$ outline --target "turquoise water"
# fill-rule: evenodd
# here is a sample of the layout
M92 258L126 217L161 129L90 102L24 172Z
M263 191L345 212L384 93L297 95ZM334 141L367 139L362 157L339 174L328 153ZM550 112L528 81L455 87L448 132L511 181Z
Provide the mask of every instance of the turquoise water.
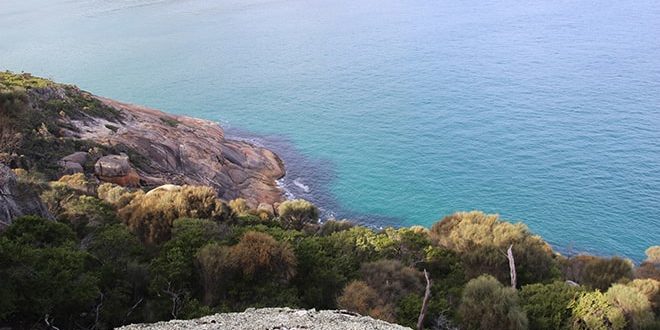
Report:
M289 174L284 184L294 195L313 199L330 215L355 218L374 225L427 225L456 210L481 209L527 225L562 250L624 255L640 260L646 247L660 243L660 8L654 0L625 2L608 0L537 1L327 0L225 1L175 0L1 0L0 5L0 69L25 71L76 84L100 95L218 121L234 132L249 131L280 151L289 165Z

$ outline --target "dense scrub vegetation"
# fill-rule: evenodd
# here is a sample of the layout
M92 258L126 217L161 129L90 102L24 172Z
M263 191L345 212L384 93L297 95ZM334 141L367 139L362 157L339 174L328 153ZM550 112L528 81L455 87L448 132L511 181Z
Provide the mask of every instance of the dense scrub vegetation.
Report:
M324 309L342 308L416 328L426 285L424 270L430 275L430 298L424 324L427 329L651 329L660 325L657 317L660 306L660 249L654 246L647 251L648 259L636 268L627 259L584 256L563 257L553 252L549 245L521 224L512 224L480 212L461 212L443 218L429 230L421 227L372 229L333 219L318 223L318 210L311 203L298 200L281 204L276 216L250 209L243 200L220 201L208 187L171 186L146 193L109 184L99 185L79 173L48 183L36 172L16 171L22 183L40 192L56 221L27 216L16 220L0 234L0 325L21 328L108 328L129 323L196 317L215 312L240 311L248 307L283 306ZM518 276L517 288L511 288L506 250L511 245Z

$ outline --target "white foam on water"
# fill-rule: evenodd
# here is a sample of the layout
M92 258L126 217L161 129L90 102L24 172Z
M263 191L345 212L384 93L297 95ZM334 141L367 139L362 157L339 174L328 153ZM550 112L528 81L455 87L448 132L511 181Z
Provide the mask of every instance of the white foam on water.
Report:
M303 190L305 193L309 193L310 191L310 190L309 186L308 186L303 183L302 184L301 178L295 178L297 179L293 180L294 185L295 185L299 188Z
M289 188L285 180L285 178L280 178L282 179L276 180L276 182L278 187L282 189L287 200L288 199L295 199L295 195Z

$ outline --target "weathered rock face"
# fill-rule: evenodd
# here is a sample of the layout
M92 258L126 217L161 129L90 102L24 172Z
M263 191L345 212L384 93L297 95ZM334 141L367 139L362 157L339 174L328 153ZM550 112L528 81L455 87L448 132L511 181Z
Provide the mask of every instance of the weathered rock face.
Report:
M138 182L148 186L156 186L168 183L183 185L204 185L213 187L221 198L228 200L240 197L245 198L251 206L255 207L261 203L271 204L284 200L282 192L275 181L285 175L284 165L279 157L269 150L246 142L225 139L223 130L214 122L182 116L172 115L144 107L122 103L104 98L97 98L105 104L120 111L122 115L121 123L110 122L101 118L91 118L70 121L77 130L69 132L71 136L90 140L103 145L121 145L129 147L133 151L126 160L116 156L103 157L96 163L95 171L100 180L126 185L134 185ZM135 176L128 168L135 167Z
M13 219L25 215L36 215L51 219L51 216L37 194L33 191L25 187L20 186L14 173L6 166L0 164L0 229L10 224Z
M352 330L403 330L408 328L367 317L343 311L294 310L287 308L264 308L262 309L249 309L241 313L231 313L217 314L193 320L178 320L148 324L130 325L117 329L130 330L161 330L190 329L209 330L214 329L239 330L265 330L277 329L298 330L302 329L331 330L339 329Z

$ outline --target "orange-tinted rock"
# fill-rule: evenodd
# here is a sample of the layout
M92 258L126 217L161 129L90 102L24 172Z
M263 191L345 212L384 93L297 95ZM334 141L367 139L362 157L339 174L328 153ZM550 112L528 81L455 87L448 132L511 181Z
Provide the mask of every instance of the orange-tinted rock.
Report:
M95 174L99 180L128 187L140 187L140 177L129 161L128 155L110 155L101 157L96 163L94 168L95 170Z

